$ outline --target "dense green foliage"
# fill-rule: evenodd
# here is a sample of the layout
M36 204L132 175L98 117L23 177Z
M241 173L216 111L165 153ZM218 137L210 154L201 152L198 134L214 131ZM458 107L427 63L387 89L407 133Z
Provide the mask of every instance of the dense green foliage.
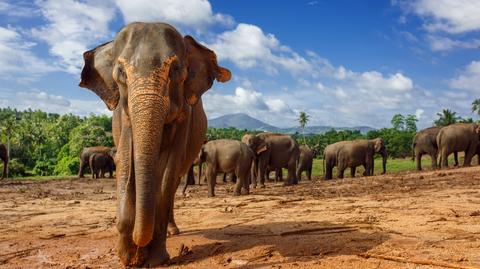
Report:
M61 115L30 110L23 111L8 108L0 110L0 141L8 145L10 149L10 155L9 176L17 176L36 175L40 176L49 175L68 175L77 173L79 164L79 153L84 146L102 145L112 146L113 142L111 134L111 118L107 116L91 116L83 118L72 114Z

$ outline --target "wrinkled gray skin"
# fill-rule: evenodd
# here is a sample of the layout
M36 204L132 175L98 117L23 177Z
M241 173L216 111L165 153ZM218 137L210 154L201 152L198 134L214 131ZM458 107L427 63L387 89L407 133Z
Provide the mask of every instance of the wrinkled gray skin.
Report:
M80 166L78 176L80 178L84 177L85 167L90 167L89 163L90 159L90 156L95 153L105 153L109 154L113 159L114 157L116 152L116 148L115 147L109 148L111 147L101 146L95 146L93 147L87 147L82 150L79 157L80 159Z
M9 160L8 152L6 147L4 144L0 144L0 158L3 162L3 170L2 175L0 179L0 180L4 179L7 175L8 164Z
M463 166L466 167L471 165L471 161L473 157L477 152L477 148L480 142L479 139L480 130L480 126L475 124L461 123L458 123L443 127L439 132L436 139L438 147L440 158L440 163L442 168L448 167L448 157L451 153L465 151L465 156Z
M205 161L206 165L206 173L208 189L208 197L216 196L214 190L218 173L235 173L237 176L237 181L234 188L234 195L236 196L240 195L243 187L245 194L249 194L249 180L251 167L254 157L253 153L249 147L244 143L236 140L221 139L207 142L201 149L200 157L200 161Z
M383 170L382 174L386 174L386 169L387 153L383 139L379 138L375 138L377 139L367 140L341 141L327 146L324 151L324 155L325 179L333 179L333 169L336 165L338 171L336 176L343 179L345 168L351 168L351 177L355 177L356 167L362 165L363 165L365 169L364 176L369 176L373 175L374 167L374 157L375 153L381 154L383 159L382 166L383 164Z
M256 178L252 178L252 185L255 189L258 180L261 188L265 188L265 178L268 167L275 169L280 169L287 166L288 172L287 181L283 184L286 186L298 184L298 180L296 176L296 168L297 162L300 152L298 143L290 136L288 135L269 133L260 133L248 139L248 145L256 155L257 163Z
M413 138L412 147L412 160L416 160L416 168L418 171L422 170L421 164L421 160L422 156L426 154L430 156L432 164L432 168L435 169L437 168L438 151L438 147L437 143L436 138L442 127L430 127L420 131L416 133L415 137ZM454 152L455 166L458 166L458 156L457 152Z
M170 25L162 23L143 23L135 22L127 25L115 36L114 40L84 53L85 64L81 76L80 86L90 89L98 95L113 112L112 129L115 144L117 148L116 160L117 172L117 228L119 232L117 252L121 262L127 266L153 267L167 262L169 258L166 248L166 240L167 232L174 234L179 232L174 220L173 209L174 196L181 179L193 162L205 139L207 127L207 121L201 100L202 94L210 88L215 80L226 83L231 77L230 71L218 66L215 53L197 42L190 36L183 37Z
M306 145L302 145L298 148L300 148L300 154L297 166L297 176L298 180L301 180L301 176L303 171L305 171L308 180L311 180L311 176L313 163L314 154L312 150Z
M104 178L107 171L109 172L109 177L113 179L114 164L114 160L112 156L110 154L106 153L93 153L90 157L89 163L90 169L92 172L92 178Z

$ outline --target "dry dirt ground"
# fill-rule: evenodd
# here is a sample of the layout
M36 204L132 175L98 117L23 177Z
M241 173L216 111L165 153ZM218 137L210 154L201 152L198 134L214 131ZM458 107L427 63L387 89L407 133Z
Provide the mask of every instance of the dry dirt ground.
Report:
M440 268L450 266L454 268L480 268L480 166L418 173L404 173L385 176L327 181L302 182L296 187L282 187L280 183L269 183L265 189L253 189L251 195L236 197L231 196L232 185L219 183L217 187L217 198L206 198L206 185L190 187L188 195L184 197L177 193L175 215L182 234L167 239L168 250L172 258L169 267L174 268ZM25 181L0 181L0 268L120 268L121 264L115 254L116 231L115 226L115 184L113 180L69 179L43 182Z

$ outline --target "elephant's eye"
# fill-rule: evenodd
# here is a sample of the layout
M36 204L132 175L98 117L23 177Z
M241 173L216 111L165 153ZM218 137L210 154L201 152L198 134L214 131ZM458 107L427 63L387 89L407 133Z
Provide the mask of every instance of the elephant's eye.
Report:
M114 70L114 79L119 83L126 84L127 76L127 75L123 66L118 64Z

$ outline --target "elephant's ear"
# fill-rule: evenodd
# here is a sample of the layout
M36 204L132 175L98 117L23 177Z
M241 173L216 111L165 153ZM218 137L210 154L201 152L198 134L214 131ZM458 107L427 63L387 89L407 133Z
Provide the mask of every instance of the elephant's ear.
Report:
M81 80L79 84L80 87L87 88L96 93L104 102L110 110L114 110L118 104L119 98L119 92L118 87L112 76L112 72L114 61L112 52L113 48L113 42L109 42L95 48L95 49L85 52L83 55L85 63L81 75Z
M191 36L185 36L184 40L186 48L187 58L187 65L188 73L185 82L185 94L186 100L189 105L195 105L203 93L210 89L214 80L224 83L231 79L231 72L227 69L218 65L216 55L213 51L200 44Z

